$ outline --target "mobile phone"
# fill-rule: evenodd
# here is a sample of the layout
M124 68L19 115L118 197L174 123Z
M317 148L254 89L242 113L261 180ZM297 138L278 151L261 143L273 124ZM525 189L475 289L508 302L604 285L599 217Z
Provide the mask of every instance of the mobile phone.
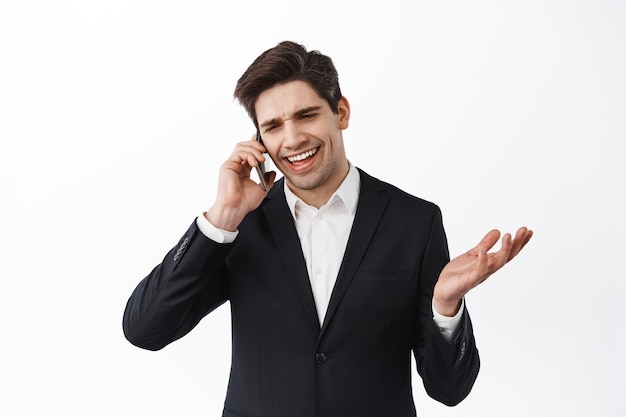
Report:
M261 183L265 191L267 191L269 187L268 188L268 183L265 176L266 172L266 163L268 160L268 156L266 156L266 161L258 164L256 167L256 170ZM260 143L263 144L259 130L257 130L256 136L256 140Z

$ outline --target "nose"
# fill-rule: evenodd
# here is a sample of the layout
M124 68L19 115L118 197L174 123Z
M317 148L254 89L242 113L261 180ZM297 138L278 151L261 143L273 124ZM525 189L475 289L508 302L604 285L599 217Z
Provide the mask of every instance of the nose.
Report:
M292 120L289 120L285 122L283 131L284 135L283 142L284 147L292 149L297 149L300 145L302 143L306 141L306 138L299 126L298 123Z

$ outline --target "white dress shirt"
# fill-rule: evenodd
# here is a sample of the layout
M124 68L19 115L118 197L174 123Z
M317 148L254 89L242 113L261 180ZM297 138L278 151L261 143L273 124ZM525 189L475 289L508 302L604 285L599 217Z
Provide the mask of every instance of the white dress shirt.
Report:
M343 258L356 212L360 188L360 177L357 169L351 163L349 172L345 179L326 204L318 209L305 203L292 192L285 181L284 188L287 203L293 216L305 260L320 324L323 323L330 298ZM438 313L432 304L433 318L444 338L448 341L452 341L456 334L464 307L464 300L458 313L453 317L447 317ZM199 229L204 235L218 243L230 243L234 241L239 231L231 232L216 228L202 214L196 221Z
M358 202L358 195L360 188L360 178L358 172L354 166L350 165L349 172L345 179L326 204L318 209L305 203L292 192L285 181L284 190L288 206L294 218L309 276L320 323L323 323L331 295L343 258L355 215Z

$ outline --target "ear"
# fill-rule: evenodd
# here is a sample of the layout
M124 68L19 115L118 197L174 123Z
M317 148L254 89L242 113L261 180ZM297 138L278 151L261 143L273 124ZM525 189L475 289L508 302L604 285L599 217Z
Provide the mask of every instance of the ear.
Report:
M342 130L346 129L349 125L350 113L350 106L348 100L343 96L338 103L338 112L339 128Z

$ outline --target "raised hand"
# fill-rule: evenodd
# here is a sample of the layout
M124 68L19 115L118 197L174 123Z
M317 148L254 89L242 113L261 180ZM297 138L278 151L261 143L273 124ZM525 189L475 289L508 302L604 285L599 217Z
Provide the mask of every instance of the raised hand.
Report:
M500 231L493 230L486 234L477 246L450 261L441 272L437 283L434 289L434 297L435 309L441 314L448 316L454 316L458 310L462 299L469 291L477 286L515 257L529 241L533 235L532 231L522 226L517 232L514 239L508 232L502 238L502 246L500 250L492 253L487 253L500 238Z
M253 138L252 140L237 144L233 152L227 161L223 163L220 169L217 195L215 203L205 214L206 218L216 227L225 230L234 231L247 214L258 207L267 193L262 186L250 178L251 170L259 164L265 161L265 148ZM269 191L276 177L276 172L269 172L267 176Z

